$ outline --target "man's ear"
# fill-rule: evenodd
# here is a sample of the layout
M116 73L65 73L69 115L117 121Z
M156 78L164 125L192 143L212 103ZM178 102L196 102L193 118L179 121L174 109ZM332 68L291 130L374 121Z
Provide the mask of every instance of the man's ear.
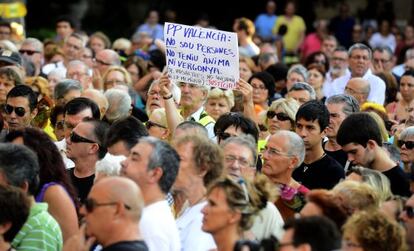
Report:
M1 224L0 225L0 235L3 235L11 228L12 224L11 222L6 222Z
M375 148L375 147L379 145L374 140L370 139L369 141L368 139L367 146L370 150L371 150Z

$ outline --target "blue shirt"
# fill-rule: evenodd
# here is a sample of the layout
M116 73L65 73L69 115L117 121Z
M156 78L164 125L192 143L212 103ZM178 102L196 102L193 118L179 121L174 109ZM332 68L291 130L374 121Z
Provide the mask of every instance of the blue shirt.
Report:
M274 26L276 22L277 16L275 15L270 15L263 13L258 16L255 21L256 33L257 34L262 38L265 39L271 39L272 37L272 29Z

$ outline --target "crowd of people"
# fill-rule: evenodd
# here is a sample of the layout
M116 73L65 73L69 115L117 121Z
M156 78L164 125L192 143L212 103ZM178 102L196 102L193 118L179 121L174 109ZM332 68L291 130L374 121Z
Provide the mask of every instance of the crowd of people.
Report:
M404 36L399 38L387 19L378 22L378 31L356 34L363 27L349 15L349 5L341 4L340 15L329 21L317 20L315 33L306 34L306 23L295 12L295 2L287 1L284 15L275 16L276 3L271 0L266 5L266 12L253 21L243 16L234 20L233 30L238 36L240 58L239 65L240 78L234 90L227 90L171 80L166 72L165 47L163 40L163 28L156 10L149 11L147 19L130 39L120 38L112 41L100 30L89 35L75 28L71 17L63 16L56 21L56 37L41 41L31 36L19 42L13 40L11 26L4 21L0 26L0 250L63 250L67 251L104 250L178 251L287 250L378 250L401 251L414 249L414 36L412 24L406 24ZM204 20L196 25L211 28L209 23Z

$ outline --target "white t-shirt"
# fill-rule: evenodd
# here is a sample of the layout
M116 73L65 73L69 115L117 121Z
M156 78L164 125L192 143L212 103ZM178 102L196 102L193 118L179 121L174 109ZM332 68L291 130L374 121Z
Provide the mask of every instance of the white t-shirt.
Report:
M203 215L201 211L208 202L204 201L186 209L176 221L179 232L181 243L181 251L205 251L212 250L216 249L216 245L213 238L211 234L207 233L202 230L202 223Z
M165 199L161 201L157 202L149 205L144 208L139 226L144 240L148 246L149 251L180 251L180 239L177 227L171 209L168 205L168 203Z

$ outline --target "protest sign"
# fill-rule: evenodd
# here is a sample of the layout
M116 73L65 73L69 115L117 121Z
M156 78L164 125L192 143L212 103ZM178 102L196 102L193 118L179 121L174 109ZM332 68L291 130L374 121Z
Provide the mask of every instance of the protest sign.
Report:
M164 35L166 46L166 58L169 78L175 81L190 83L200 85L207 85L227 89L233 89L239 79L239 60L237 34L235 33L217 30L166 22L164 26Z

